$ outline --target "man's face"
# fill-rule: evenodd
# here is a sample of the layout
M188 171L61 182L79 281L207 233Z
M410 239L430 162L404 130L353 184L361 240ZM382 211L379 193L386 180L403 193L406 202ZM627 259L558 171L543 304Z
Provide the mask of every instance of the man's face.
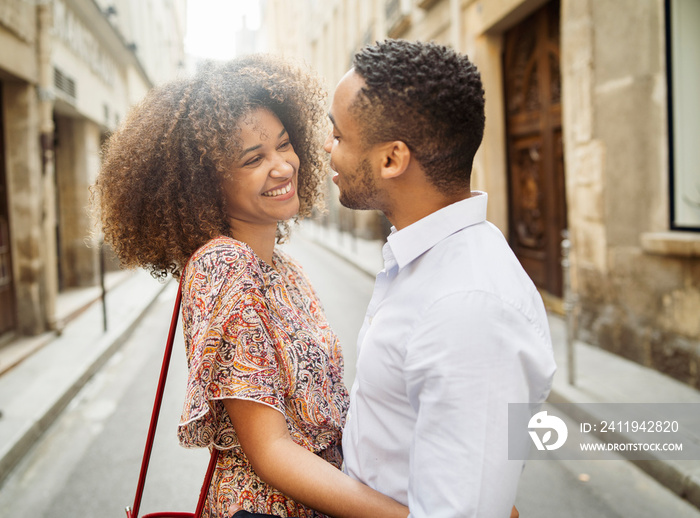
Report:
M340 191L339 200L343 206L353 209L382 209L379 205L379 191L371 158L371 152L364 148L361 137L361 128L358 122L350 112L352 104L364 83L363 78L351 70L341 80L336 89L329 115L334 127L324 143L324 148L330 155L331 167L336 174L333 179Z

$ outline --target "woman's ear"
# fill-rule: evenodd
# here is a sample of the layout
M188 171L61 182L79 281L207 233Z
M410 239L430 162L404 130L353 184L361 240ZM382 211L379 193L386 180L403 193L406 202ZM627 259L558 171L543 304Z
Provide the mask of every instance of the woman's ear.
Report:
M402 141L392 141L384 144L379 147L378 151L381 157L381 163L380 176L384 179L390 179L399 177L407 170L411 159L411 152L407 145Z

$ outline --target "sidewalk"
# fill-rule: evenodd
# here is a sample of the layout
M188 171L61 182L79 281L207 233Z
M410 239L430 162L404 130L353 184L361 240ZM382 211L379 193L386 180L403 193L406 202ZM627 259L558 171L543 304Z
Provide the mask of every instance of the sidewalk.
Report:
M105 283L108 290L106 300L108 331L103 331L103 310L98 287L64 293L59 297L57 315L61 328L61 333L46 333L37 337L19 339L0 350L0 484L26 453L94 373L98 371L127 338L146 311L168 284L160 283L143 270L131 272L119 272L109 275Z
M594 421L610 420L610 416L600 414L598 409L588 403L700 403L700 392L663 374L596 347L578 341L574 343L575 359L575 386L568 383L567 346L567 332L565 320L561 317L550 313L549 320L556 362L558 367L548 402L555 406L566 403L566 411L576 408L574 419ZM373 277L384 267L381 252L382 242L361 240L306 220L298 231L306 237L327 248ZM631 461L669 489L700 508L700 460L672 461L659 459L651 461ZM700 445L700 428L693 430L683 430L678 434L674 434L674 441L696 448ZM627 441L636 442L632 436L624 433L613 433L600 440Z

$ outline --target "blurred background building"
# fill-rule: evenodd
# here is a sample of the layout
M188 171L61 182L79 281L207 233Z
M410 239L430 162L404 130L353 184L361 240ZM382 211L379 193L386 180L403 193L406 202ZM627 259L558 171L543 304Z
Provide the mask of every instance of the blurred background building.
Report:
M489 219L501 229L552 311L563 312L562 231L568 230L571 242L571 287L577 302L578 338L654 368L700 389L700 95L700 0L370 0L267 0L263 5L263 27L270 50L305 59L326 78L330 91L351 65L352 54L363 45L388 37L440 42L469 55L481 71L486 93L486 133L473 170L473 187L489 192ZM382 237L387 229L380 215L347 211L335 203L326 222L364 237Z
M230 24L238 54L266 50L305 60L322 75L330 92L351 65L352 54L364 45L389 37L441 42L469 55L481 71L487 97L485 139L474 164L473 188L489 192L489 217L501 230L542 293L550 311L563 313L566 306L576 308L577 337L700 388L700 98L700 0L301 0L260 0L260 27ZM91 243L88 190L99 168L99 145L134 103L153 85L177 75L185 66L184 46L186 0L0 0L0 346L16 336L34 335L57 327L57 296L75 287L94 286L99 282L99 248ZM346 211L332 194L325 222L359 238L384 239L389 223L379 213ZM566 229L571 241L570 282L575 306L564 304L565 273L562 269L562 232Z
M99 169L101 143L125 115L130 105L138 100L155 84L175 76L185 67L184 40L186 0L0 0L0 194L0 345L20 336L34 335L58 327L56 302L59 293L72 288L99 285L100 257L89 213L89 189Z

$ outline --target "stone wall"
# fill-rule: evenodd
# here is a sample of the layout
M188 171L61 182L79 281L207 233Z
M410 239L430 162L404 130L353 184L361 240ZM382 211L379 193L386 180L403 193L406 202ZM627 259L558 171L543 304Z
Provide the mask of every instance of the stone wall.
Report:
M46 255L42 230L43 212L43 189L40 160L38 103L34 86L20 82L6 82L3 86L2 102L5 121L5 145L10 218L10 230L13 255L13 273L17 303L18 331L23 334L32 335L43 331L45 323L43 306L46 293L44 271Z
M653 233L668 228L668 149L664 9L663 0L623 0L616 2L601 0L563 0L562 5L562 57L567 195L572 243L572 286L579 299L578 337L584 341L595 344L700 388L697 364L700 345L700 264L697 253L667 253L663 246L644 246L645 235L654 243ZM673 243L682 233L670 233L668 240ZM689 239L700 243L700 234Z
M3 51L0 60L0 68L26 80L30 80L36 78L36 61L34 57L35 44L37 37L37 25L36 10L33 3L14 0L0 0L0 47Z

